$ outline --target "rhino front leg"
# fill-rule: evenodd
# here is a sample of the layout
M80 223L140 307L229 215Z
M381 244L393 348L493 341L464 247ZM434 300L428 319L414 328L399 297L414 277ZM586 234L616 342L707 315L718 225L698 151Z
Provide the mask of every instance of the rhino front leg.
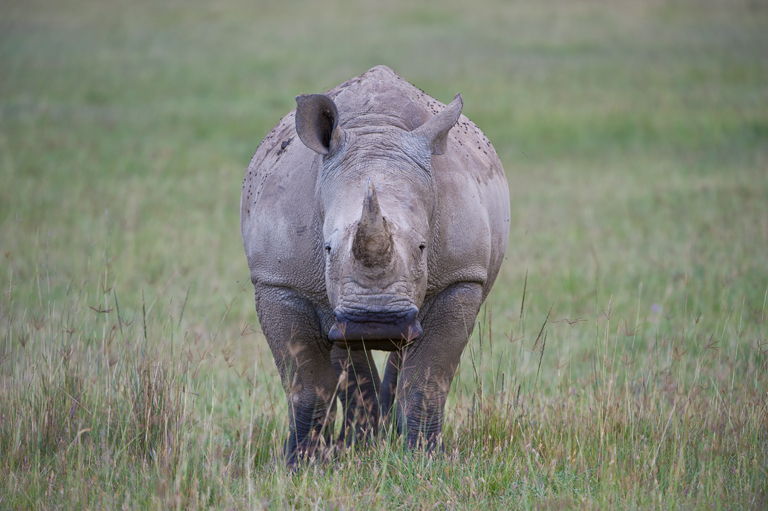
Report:
M482 287L477 283L459 283L451 286L439 294L429 306L422 322L424 333L421 339L404 350L397 389L398 415L398 424L404 426L409 447L423 446L430 450L436 446L443 427L445 401L463 350L471 335L476 317L482 302Z
M338 441L345 441L349 446L354 440L363 441L368 440L378 434L379 416L379 395L381 387L380 378L371 353L367 350L351 351L334 346L331 352L331 358L338 377L338 394L342 404L345 419Z
M329 444L335 409L335 393L337 377L330 358L331 344L322 336L321 322L313 305L293 289L256 285L258 315L262 330L267 340L276 363L287 398L290 417L290 432L284 451L288 464L293 465L301 459L306 459L314 455L319 447Z

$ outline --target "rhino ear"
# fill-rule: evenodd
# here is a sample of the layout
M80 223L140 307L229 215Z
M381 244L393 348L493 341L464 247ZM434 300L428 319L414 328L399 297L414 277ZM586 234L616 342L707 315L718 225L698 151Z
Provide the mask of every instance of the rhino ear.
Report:
M296 131L301 141L309 148L319 154L328 155L335 153L343 140L342 131L338 126L339 115L335 103L328 96L321 94L313 94L309 95L300 95L296 97L297 106L295 119Z
M418 128L414 129L412 133L423 137L428 141L433 155L438 155L443 154L447 149L447 136L450 130L458 120L463 107L463 100L461 94L457 94L452 102L448 105L439 113Z

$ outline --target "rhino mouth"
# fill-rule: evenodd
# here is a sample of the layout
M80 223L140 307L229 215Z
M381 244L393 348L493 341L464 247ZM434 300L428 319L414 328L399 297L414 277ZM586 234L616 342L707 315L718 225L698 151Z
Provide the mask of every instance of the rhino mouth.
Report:
M360 308L344 307L337 307L334 312L336 320L329 333L329 339L341 348L358 349L396 350L406 345L422 335L423 330L417 318L418 309L412 305L404 309L394 311L390 309L386 310L381 307Z

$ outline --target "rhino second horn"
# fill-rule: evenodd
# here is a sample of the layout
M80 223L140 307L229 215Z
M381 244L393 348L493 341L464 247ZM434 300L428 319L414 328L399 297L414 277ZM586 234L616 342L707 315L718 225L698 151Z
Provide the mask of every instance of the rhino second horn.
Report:
M354 237L352 250L354 258L364 266L370 268L386 266L392 260L392 248L393 244L391 230L381 212L373 183L369 179L368 188L363 203L362 214Z

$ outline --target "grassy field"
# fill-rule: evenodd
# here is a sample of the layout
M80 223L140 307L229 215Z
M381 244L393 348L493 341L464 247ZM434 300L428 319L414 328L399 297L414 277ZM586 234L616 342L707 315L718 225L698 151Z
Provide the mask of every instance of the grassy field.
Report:
M768 496L768 4L759 0L597 1L475 1L407 2L180 0L127 2L0 0L0 300L0 509L251 509L255 508L402 509L767 509ZM256 317L238 221L240 187L250 156L269 129L294 106L294 95L322 91L382 63L444 103L461 91L466 113L492 140L507 171L512 201L512 224L506 260L464 355L449 398L443 455L406 452L395 437L288 473L279 458L288 423L284 394Z

